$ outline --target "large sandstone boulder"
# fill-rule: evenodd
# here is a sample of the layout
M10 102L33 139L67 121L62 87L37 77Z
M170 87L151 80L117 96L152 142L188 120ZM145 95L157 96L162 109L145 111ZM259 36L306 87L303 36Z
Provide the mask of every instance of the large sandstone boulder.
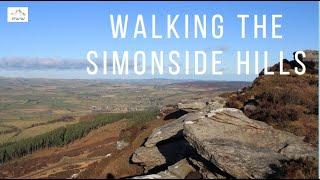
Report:
M172 121L165 125L155 129L151 135L148 138L144 145L138 148L134 153L131 159L133 163L139 164L143 166L145 171L146 172L160 166L167 164L172 164L184 158L187 151L187 147L190 144L184 139L182 131L183 129L183 123L186 119L189 120L193 120L197 118L193 116L183 116L176 120Z
M299 59L301 59L305 65L307 69L307 72L312 73L318 73L319 63L319 52L316 50L304 50L306 56L303 58L304 57L299 57ZM295 53L292 54L295 55Z
M194 101L195 102L190 102L178 103L178 108L189 112L196 111L200 110L206 107L206 102Z
M134 163L139 164L144 167L145 171L146 172L154 167L162 165L166 163L166 159L156 146L152 147L146 147L142 146L136 150L132 156L131 161Z
M183 159L173 165L168 167L168 169L164 171L162 171L156 174L152 174L141 176L134 177L133 179L182 179L186 178L188 174L195 171L195 169L190 165L186 159Z
M196 170L195 174L199 175L203 178L217 179L226 178L265 178L274 173L274 167L281 167L281 160L288 160L312 157L316 157L316 149L303 141L303 137L299 137L284 131L277 130L263 122L250 119L241 111L233 108L224 108L225 100L221 98L216 98L210 101L206 101L204 106L200 105L203 101L198 104L194 101L189 104L185 103L179 107L189 111L177 119L170 122L165 125L154 130L143 145L135 151L131 159L133 163L137 163L143 166L145 170L146 176L140 176L137 178L148 178L165 179L186 178L186 174L192 168Z
M155 129L151 135L148 138L144 145L146 147L153 147L158 143L162 141L170 138L174 136L179 136L178 132L182 130L183 128L183 124L184 118L182 117L165 125ZM182 135L181 132L180 135Z
M306 56L303 58L301 54L298 56L299 60L301 60L305 66L306 68L306 73L313 74L318 74L319 64L319 52L315 50L304 50ZM301 65L295 60L290 60L284 59L283 62L283 67L285 71L289 71L291 75L295 75L296 74L294 70L295 68L296 67L301 68ZM273 71L277 73L280 71L280 63L278 63L268 68L269 71ZM264 70L263 70L258 74L260 75L264 75ZM293 55L293 59L295 59L295 53L297 52L294 52Z
M135 151L131 159L132 162L138 164L142 165L144 169L144 172L147 173L153 172L157 169L165 167L172 165L177 162L186 157L190 155L187 154L191 153L189 143L182 137L180 138L176 138L167 140L158 144L157 145L152 147L148 147L142 146Z
M178 107L181 111L182 110L189 112L205 112L209 110L212 110L225 107L226 101L224 98L220 97L217 96L210 100L206 99L202 99L190 101L186 101L178 103Z
M211 173L204 164L204 163L199 160L201 156L195 153L195 149L186 141L183 135L183 128L185 122L191 122L196 120L200 118L204 118L207 111L223 107L225 103L224 99L217 97L210 101L200 100L196 102L194 101L187 106L183 106L190 108L194 110L197 109L197 111L184 115L179 118L168 123L158 128L156 128L143 145L135 151L131 159L132 162L139 164L144 167L144 173L152 173L142 178L173 178L172 173L168 173L168 169L170 169L171 165L176 163L183 159L188 159L188 165L200 169L202 176L206 178L212 177L219 178L224 177L218 174ZM156 174L153 173L159 169L163 169L163 167L168 167L167 171L162 171ZM204 106L195 108L194 104L200 104L205 101Z
M193 167L197 167L196 168L198 172L202 177L204 179L229 179L232 177L227 174L217 169L216 166L215 166L206 160L199 158L199 156L194 156L188 158Z
M264 178L269 174L273 173L271 166L279 165L281 160L294 159L308 157L316 157L316 149L303 142L303 137L299 137L287 132L277 130L263 122L250 119L244 115L242 111L231 108L221 108L210 112L204 117L191 121L185 121L183 133L188 142L196 149L199 154L223 171L236 178Z
M199 118L199 113L191 113L193 114L188 114L183 116L176 120L172 121L171 122L160 127L155 129L153 132L148 138L144 145L146 147L152 147L156 145L156 144L160 142L168 139L173 137L180 138L180 137L183 138L182 129L183 131L183 122L186 121L191 121Z
M176 105L167 105L160 108L160 114L161 116L165 116L165 115L169 114L178 110L178 106Z

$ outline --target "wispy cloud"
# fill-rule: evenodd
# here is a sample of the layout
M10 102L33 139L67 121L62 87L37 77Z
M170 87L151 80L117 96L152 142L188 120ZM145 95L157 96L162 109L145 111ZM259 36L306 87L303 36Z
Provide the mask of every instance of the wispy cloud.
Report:
M5 69L77 69L82 68L86 66L86 61L84 60L63 60L55 58L48 58L36 57L32 58L24 57L3 57L1 58L0 59L0 68Z
M32 58L28 57L4 57L0 58L0 69L28 69L32 70L45 69L81 69L86 68L89 64L87 60L85 59L60 59L56 58L34 57ZM99 67L103 67L103 61L99 59L95 62ZM129 68L133 68L133 61L129 61ZM112 66L112 60L108 60L108 66Z
M226 52L229 51L230 47L227 45L218 45L214 46L206 47L205 50L207 53L212 53L210 52L214 50L218 51L222 51Z

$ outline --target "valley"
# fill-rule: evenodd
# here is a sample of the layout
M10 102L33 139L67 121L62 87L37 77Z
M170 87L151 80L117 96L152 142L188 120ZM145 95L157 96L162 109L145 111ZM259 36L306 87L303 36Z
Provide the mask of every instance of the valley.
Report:
M53 178L128 177L143 173L143 168L129 162L132 152L140 146L151 133L153 129L173 120L163 120L163 115L156 117L148 113L150 108L160 109L166 106L174 105L182 101L209 99L225 92L235 91L250 83L242 82L189 81L161 80L107 81L101 80L63 80L4 78L0 78L0 118L0 147L1 161L6 162L0 166L0 177L5 178L11 177L18 178ZM46 142L40 147L37 142Z
M199 98L207 96L214 96L222 92L235 90L247 84L243 82L213 82L201 81L197 82L189 81L159 80L133 80L129 81L103 80L63 80L8 78L0 78L0 146L4 144L9 144L22 139L31 137L45 133L61 127L74 124L86 119L86 115L101 113L118 113L145 110L145 109L154 107L158 108L164 105L176 103L182 99L195 98Z

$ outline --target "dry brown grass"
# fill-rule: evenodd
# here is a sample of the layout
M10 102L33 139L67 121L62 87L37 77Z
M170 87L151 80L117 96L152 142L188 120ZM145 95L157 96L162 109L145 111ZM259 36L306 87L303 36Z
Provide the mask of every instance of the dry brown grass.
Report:
M270 76L259 76L253 83L251 87L243 89L243 91L222 95L228 98L227 106L243 110L247 116L253 119L266 122L276 128L290 132L296 135L305 137L304 141L307 142L316 147L318 144L318 74L306 74L301 76L282 76L278 75ZM281 167L275 167L276 173L271 176L271 178L307 179L312 178L318 178L318 164L317 159L300 159L296 160L283 161ZM254 110L247 111L245 108L246 104L250 104L256 106Z
M310 159L302 159L285 161L281 162L282 166L279 168L280 167L275 167L275 169L274 169L276 173L270 176L269 178L276 179L317 179L318 177L318 171L317 164L318 164L317 160L313 158L308 158Z
M318 142L316 137L318 137L317 133L318 121L317 123L318 111L318 76L316 75L305 74L301 76L282 76L278 75L270 76L261 76L256 79L251 87L247 88L242 92L229 94L227 105L228 107L232 107L243 110L245 105L250 101L256 103L256 110L248 112L244 111L250 118L266 122L274 126L274 127L288 131L300 136L306 136L306 141L316 145Z

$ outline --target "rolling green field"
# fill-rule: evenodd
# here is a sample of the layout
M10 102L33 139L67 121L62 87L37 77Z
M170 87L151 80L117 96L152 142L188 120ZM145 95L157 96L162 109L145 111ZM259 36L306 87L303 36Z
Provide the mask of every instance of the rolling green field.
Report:
M115 113L134 111L139 111L154 107L159 108L164 105L176 103L184 99L189 99L214 96L221 92L232 91L244 86L245 83L235 82L183 82L167 80L133 80L129 81L117 80L63 80L41 79L0 78L0 145L11 143L23 139L43 134L58 128L77 123L81 121L81 117L89 114L104 113L110 112Z

